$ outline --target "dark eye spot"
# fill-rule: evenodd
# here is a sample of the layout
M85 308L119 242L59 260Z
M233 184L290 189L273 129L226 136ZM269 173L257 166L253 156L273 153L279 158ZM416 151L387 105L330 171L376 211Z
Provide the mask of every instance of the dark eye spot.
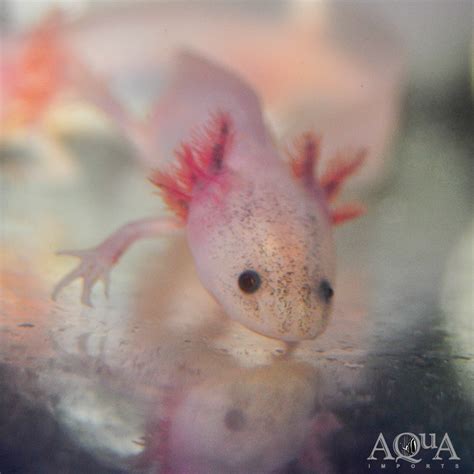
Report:
M261 279L258 273L252 270L247 270L240 274L238 281L239 286L242 291L246 293L253 293L258 290L261 284Z
M225 425L229 430L234 431L238 431L242 430L246 423L244 413L239 409L230 409L226 414L224 420Z
M320 284L318 289L318 293L320 297L324 302L329 303L332 298L334 294L334 290L332 288L330 284L327 280L323 279Z

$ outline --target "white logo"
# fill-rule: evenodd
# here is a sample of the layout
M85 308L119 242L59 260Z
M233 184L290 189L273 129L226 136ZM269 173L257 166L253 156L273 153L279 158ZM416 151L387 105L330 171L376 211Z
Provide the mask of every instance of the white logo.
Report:
M438 447L435 433L419 433L419 435L409 432L404 432L399 434L393 439L392 450L390 448L382 432L380 433L367 460L372 461L382 460L385 461L396 461L394 462L405 461L414 465L419 463L423 460L419 455L422 450L437 450L431 460L434 461L459 461L460 459L457 454L448 433L445 433ZM383 453L383 458L380 454Z

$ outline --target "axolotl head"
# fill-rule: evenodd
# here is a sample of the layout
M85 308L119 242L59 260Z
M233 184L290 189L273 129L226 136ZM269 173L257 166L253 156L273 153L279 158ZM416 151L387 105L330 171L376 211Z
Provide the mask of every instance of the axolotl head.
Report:
M185 222L189 246L201 281L220 304L227 316L250 329L266 336L288 341L297 341L314 338L324 331L333 305L335 269L335 254L331 225L338 224L358 216L364 211L360 205L348 204L329 209L329 202L336 198L344 181L358 169L365 156L363 151L353 155L337 157L318 179L313 176L319 153L318 139L306 133L296 144L296 152L288 164L282 161L269 140L247 143L246 138L252 134L241 119L239 140L234 140L232 122L225 114L216 116L202 141L186 145L177 151L178 165L173 175L160 172L151 180L162 189L165 200Z
M227 315L250 329L267 336L287 341L296 341L314 338L324 331L332 309L335 259L332 232L328 215L323 201L319 199L315 190L309 190L295 180L284 166L257 180L245 180L241 176L229 174L214 185L207 186L190 208L187 223L189 244L195 260L197 270L203 284L218 301Z

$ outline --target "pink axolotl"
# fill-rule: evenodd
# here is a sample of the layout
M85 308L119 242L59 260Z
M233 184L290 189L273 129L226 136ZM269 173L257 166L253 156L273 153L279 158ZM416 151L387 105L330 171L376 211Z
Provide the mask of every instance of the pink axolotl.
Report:
M107 291L109 270L136 239L184 231L201 281L230 318L263 335L286 341L313 339L325 329L331 312L335 271L335 251L331 227L360 215L363 207L353 203L331 208L330 204L338 195L344 181L357 170L364 160L365 151L335 157L320 178L315 178L314 171L319 155L319 140L309 132L296 141L288 161L283 159L264 120L259 100L252 88L232 73L193 54L181 53L168 88L158 102L148 122L137 128L130 119L130 136L141 152L159 157L175 149L176 163L151 174L151 182L159 188L165 201L174 213L174 217L157 217L129 223L94 249L61 253L81 258L80 265L60 281L54 290L53 297L74 279L83 278L82 302L90 305L90 291L99 278L103 280ZM122 124L126 123L123 110L118 118ZM104 102L111 103L110 94Z
M0 66L0 78L2 90L2 102L0 110L0 123L3 133L17 127L34 125L41 119L44 112L56 97L67 81L65 66L67 54L65 49L58 40L62 23L62 17L58 11L54 11L33 29L26 34L23 38L8 42L2 55Z
M95 73L71 45L67 37L68 26L64 13L59 9L52 9L32 28L19 36L7 37L0 58L0 86L2 93L0 104L0 137L23 128L32 130L41 125L48 110L64 96L66 92L72 92L85 100L99 104L106 113L113 115L118 125L131 128L127 116L122 116L124 109L109 91L101 76Z

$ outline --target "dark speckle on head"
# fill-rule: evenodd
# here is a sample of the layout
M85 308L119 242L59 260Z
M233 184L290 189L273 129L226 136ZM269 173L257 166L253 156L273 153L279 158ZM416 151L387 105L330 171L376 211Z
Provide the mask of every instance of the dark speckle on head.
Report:
M242 291L246 293L253 293L258 290L261 284L261 280L259 274L253 270L246 270L240 274L238 281L239 286Z
M229 430L234 431L238 431L242 430L245 425L246 421L243 412L239 409L230 409L226 414L224 420L225 425Z
M329 303L333 297L334 291L331 286L329 282L327 280L323 279L320 284L318 288L318 293L320 297L325 303Z

